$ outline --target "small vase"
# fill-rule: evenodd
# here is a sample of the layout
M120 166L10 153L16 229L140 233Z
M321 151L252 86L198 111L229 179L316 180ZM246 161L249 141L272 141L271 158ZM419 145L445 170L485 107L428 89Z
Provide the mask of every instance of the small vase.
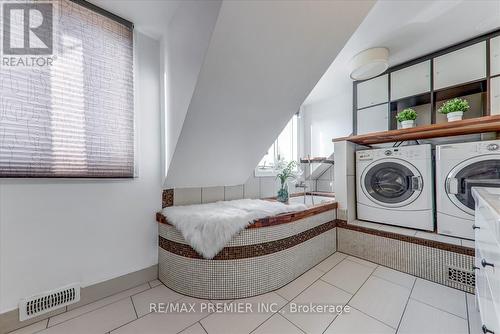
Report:
M405 129L410 128L416 127L415 126L415 120L407 120L399 122L401 123L401 128Z
M448 122L455 121L457 121L462 120L463 116L463 111L457 111L455 112L451 112L445 115L447 115Z
M280 202L284 203L288 203L289 197L288 187L288 183L286 182L282 183L281 182L281 186L277 194L277 200Z

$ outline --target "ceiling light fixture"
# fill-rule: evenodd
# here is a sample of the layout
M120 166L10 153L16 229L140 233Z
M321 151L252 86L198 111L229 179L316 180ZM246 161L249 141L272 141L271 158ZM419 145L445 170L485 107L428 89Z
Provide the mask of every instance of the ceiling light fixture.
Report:
M353 80L364 80L372 78L384 72L389 66L388 62L389 52L388 48L381 47L373 48L362 51L353 57L351 61L351 67L350 78Z

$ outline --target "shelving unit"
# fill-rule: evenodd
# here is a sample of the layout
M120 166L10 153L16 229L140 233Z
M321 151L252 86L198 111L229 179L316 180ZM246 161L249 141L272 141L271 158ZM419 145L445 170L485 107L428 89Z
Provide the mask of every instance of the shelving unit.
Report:
M355 134L363 135L377 132L397 130L399 125L394 116L405 108L412 108L419 114L416 121L417 127L442 124L447 122L446 116L437 111L445 101L455 98L464 98L469 102L470 110L464 114L464 120L480 117L500 114L500 29L487 34L474 38L390 68L384 73L377 77L363 81L353 82L353 129Z
M357 144L368 145L383 143L434 138L474 134L488 132L500 132L500 114L493 116L487 116L452 122L422 126L414 128L378 132L367 134L333 139L334 142L343 141L349 141Z

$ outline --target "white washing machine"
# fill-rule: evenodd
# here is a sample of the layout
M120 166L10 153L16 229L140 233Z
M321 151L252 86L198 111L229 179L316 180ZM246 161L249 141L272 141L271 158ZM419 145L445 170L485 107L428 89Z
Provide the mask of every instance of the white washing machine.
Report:
M356 151L357 195L357 213L358 219L411 228L434 231L433 198L433 177L431 144L391 148Z
M500 187L500 140L441 145L436 146L436 193L437 227L438 233L469 239L474 239L473 223L474 219L474 200L471 193L471 188L475 186Z

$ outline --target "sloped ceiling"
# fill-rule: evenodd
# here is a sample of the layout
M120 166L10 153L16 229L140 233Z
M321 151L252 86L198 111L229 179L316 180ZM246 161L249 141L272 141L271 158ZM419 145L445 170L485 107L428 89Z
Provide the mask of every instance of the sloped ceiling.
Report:
M293 114L298 111L299 107L372 7L374 1L224 1L220 8L210 41L169 167L165 187L191 187L243 184L260 159Z

